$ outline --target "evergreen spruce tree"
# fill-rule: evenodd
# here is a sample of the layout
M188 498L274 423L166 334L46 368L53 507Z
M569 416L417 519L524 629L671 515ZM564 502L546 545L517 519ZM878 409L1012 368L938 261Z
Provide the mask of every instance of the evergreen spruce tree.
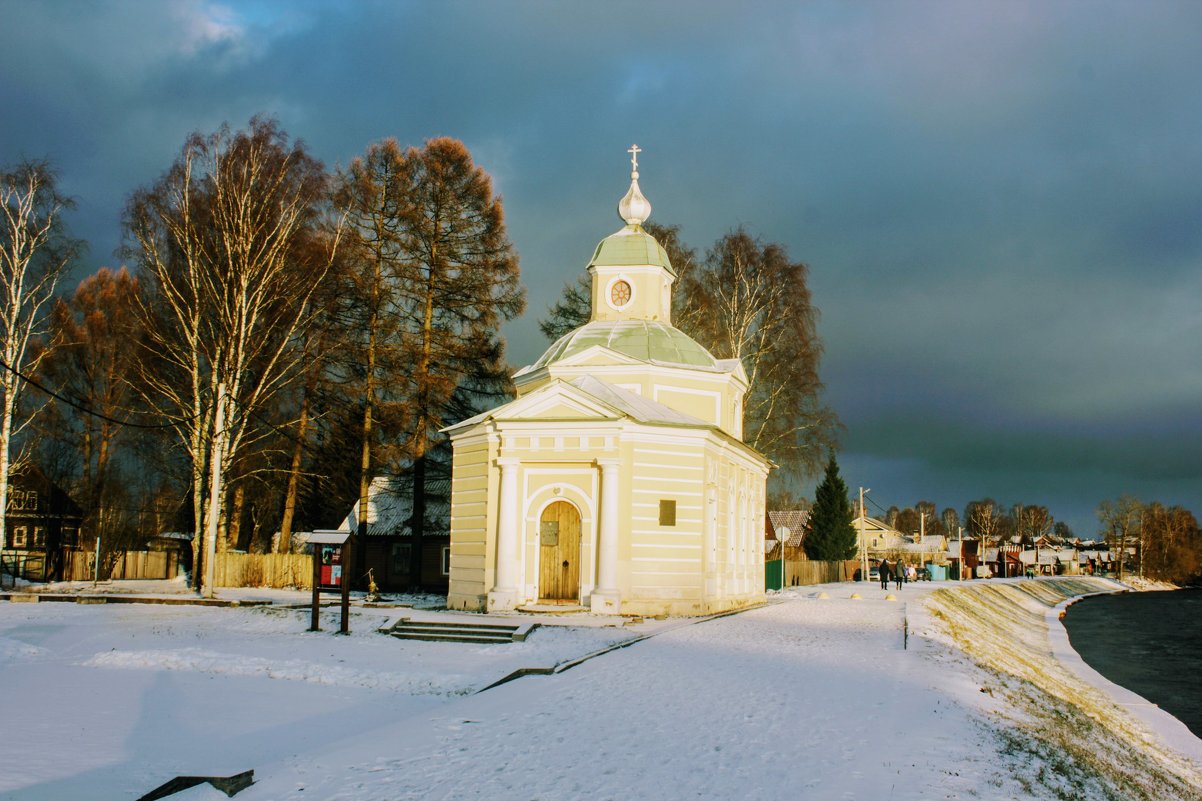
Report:
M855 557L857 550L857 539L855 530L852 525L853 511L846 486L839 473L838 466L832 451L827 465L823 481L816 489L815 500L811 510L804 546L808 557L813 560L836 561Z

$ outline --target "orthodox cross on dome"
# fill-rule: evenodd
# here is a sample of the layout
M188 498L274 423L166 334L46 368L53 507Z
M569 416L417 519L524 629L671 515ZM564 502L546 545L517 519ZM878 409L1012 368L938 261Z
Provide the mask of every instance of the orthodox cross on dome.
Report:
M642 149L635 144L626 151L631 154L631 161L632 167L630 188L626 194L619 203L618 209L619 217L629 225L639 226L649 218L651 211L651 204L642 193L638 185L639 176L637 158Z

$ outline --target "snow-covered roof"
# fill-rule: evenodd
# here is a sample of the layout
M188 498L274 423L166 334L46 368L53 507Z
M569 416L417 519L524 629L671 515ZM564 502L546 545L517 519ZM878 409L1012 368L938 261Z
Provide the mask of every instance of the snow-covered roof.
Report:
M638 394L600 380L592 376L581 376L570 381L569 383L636 420L643 423L697 426L710 426L705 421L679 411Z
M572 387L568 392L582 393L594 403L607 408L617 415L627 416L639 423L714 428L712 424L591 376L581 376L568 381L556 380L522 397L494 409L488 410L444 429L445 432L464 430L490 419L503 418L507 410L528 403L542 393L555 391L564 387Z
M367 523L367 536L408 536L412 533L407 523L412 514L412 492L408 483L402 483L390 477L381 476L373 479L369 491ZM450 504L450 479L427 481L427 497L425 534L436 536L449 534ZM357 499L339 528L355 532L359 523L359 502Z

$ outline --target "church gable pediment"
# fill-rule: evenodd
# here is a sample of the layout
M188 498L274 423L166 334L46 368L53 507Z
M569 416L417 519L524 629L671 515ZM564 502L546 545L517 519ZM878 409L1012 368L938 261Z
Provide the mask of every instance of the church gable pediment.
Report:
M497 410L494 417L497 421L531 419L612 420L624 416L616 410L566 383L557 382L526 395Z

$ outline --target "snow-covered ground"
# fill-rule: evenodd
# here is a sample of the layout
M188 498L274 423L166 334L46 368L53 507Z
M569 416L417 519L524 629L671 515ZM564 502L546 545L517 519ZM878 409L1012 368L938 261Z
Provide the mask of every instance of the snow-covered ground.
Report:
M324 632L309 633L306 609L0 603L0 711L5 738L0 753L0 799L136 798L176 775L228 775L254 768L256 784L236 796L241 801L261 799L869 799L1200 798L1202 744L1153 709L1133 717L1105 681L1073 661L1057 638L1056 606L1072 595L1114 588L1101 580L906 585L891 601L876 587L841 584L787 591L762 608L703 622L649 620L638 624L584 615L548 619L522 643L484 646L400 641L374 632L403 609L355 608L350 637L337 635L337 609L323 613ZM652 637L550 676L528 676L480 693L474 692L521 667L549 667L649 633ZM225 596L299 602L304 595L225 591ZM1086 751L1114 755L1125 748L1139 758L1100 766ZM203 785L172 798L206 801L226 795Z

